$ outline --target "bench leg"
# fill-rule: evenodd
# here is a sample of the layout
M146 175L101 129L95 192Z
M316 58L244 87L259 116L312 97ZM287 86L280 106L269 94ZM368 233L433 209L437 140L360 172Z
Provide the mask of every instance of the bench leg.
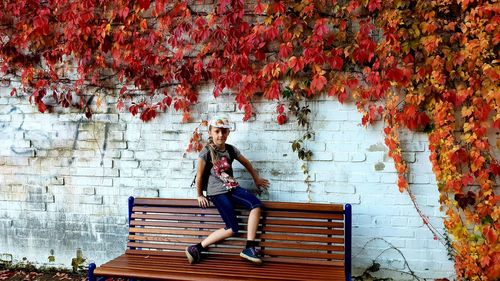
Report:
M90 263L88 269L88 280L91 281L96 281L96 279L94 275L94 271L96 267L95 263Z
M352 232L352 208L350 204L346 204L345 207L345 226L344 224L345 230L344 229L345 239L345 267L346 281L351 281L351 260Z

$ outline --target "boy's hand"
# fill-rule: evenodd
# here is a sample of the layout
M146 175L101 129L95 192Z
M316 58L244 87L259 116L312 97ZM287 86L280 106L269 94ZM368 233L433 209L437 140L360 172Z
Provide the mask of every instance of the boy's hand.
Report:
M269 185L269 181L266 179L260 177L256 177L258 178L254 179L255 185L258 187L256 188L261 188L268 189Z
M198 203L201 208L207 208L209 206L209 202L207 198L206 197L202 195L197 197Z

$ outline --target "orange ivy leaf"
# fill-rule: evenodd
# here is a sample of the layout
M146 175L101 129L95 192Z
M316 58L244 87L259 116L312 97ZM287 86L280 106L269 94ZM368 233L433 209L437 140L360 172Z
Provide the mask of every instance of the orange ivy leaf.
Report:
M483 235L486 239L486 240L489 244L496 245L498 237L498 235L494 229L490 226L485 226L482 231Z

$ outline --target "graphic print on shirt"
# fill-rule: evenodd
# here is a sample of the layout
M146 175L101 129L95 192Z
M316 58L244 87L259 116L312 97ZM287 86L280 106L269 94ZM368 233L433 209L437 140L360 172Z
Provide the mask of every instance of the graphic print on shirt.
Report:
M224 156L223 156L214 164L213 168L216 176L220 178L224 184L225 187L229 190L233 189L239 185L234 178L230 176L227 172L231 167L229 163L228 158Z

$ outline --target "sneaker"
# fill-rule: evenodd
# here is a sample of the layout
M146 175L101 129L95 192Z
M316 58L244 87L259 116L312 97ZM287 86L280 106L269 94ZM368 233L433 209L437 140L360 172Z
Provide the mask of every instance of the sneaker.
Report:
M256 247L251 247L244 249L240 254L240 256L252 262L257 264L261 264L262 262L259 252L254 248Z
M185 251L187 257L190 264L197 263L201 260L201 253L196 246L197 245L194 245L187 247Z

